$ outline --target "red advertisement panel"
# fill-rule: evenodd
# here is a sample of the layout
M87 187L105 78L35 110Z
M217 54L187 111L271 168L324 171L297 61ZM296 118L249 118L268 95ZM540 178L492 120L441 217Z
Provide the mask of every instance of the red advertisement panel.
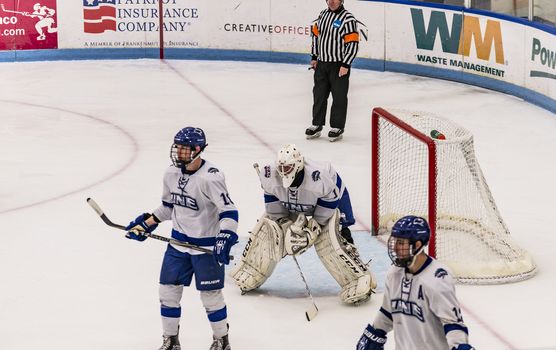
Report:
M17 49L21 50L32 49L54 49L58 47L56 5L56 0L22 0L15 1L11 0L0 0L0 50L8 50Z

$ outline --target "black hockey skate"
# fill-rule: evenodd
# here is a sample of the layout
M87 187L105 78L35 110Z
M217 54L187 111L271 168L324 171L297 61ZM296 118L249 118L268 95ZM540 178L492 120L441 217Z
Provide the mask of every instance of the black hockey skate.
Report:
M211 346L209 350L231 350L231 347L229 343L228 336L229 335L226 335L221 338L214 338Z
M307 140L308 139L312 139L317 138L321 136L321 132L323 128L323 126L322 125L316 126L318 125L313 125L308 128L307 128L305 132Z
M330 130L328 134L329 140L330 142L334 142L342 139L343 137L344 129L334 128Z
M179 342L179 338L178 334L173 336L163 336L163 343L159 350L181 350L181 347Z
M354 243L354 241L352 237L350 229L347 227L343 227L340 232L340 235L349 243L353 245Z

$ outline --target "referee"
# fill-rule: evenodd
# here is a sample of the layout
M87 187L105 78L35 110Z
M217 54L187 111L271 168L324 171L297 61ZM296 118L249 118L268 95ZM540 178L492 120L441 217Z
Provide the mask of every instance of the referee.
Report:
M311 66L314 70L313 107L312 114L312 126L306 129L306 139L319 138L326 122L327 101L330 93L332 93L333 101L331 109L330 122L331 129L328 134L330 141L340 140L344 131L348 100L347 96L349 85L350 67L358 51L359 38L357 21L353 15L344 8L342 0L326 0L328 8L322 11L312 26Z

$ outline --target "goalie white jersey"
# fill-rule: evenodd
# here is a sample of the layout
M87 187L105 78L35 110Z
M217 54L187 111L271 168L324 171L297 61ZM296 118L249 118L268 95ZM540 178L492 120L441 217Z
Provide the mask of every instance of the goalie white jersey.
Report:
M438 350L449 350L461 344L468 344L468 331L463 321L459 304L456 298L453 279L447 270L437 261L427 256L427 260L415 275L400 267L392 266L387 275L385 293L382 306L373 323L374 328L390 332L393 328L393 323L396 324L394 335L397 350L433 349Z
M172 237L177 240L208 248L213 248L215 241L215 236L221 231L229 231L236 232L238 223L238 212L227 191L224 174L220 171L210 162L203 160L200 168L194 172L188 172L182 173L181 169L171 165L165 172L163 183L162 205L152 213L162 221L171 219L173 224ZM183 252L187 252L193 255L203 253L186 248L173 245L173 247Z
M325 225L338 207L345 189L345 186L340 177L330 164L318 162L305 158L303 172L303 178L300 185L297 187L284 188L280 177L274 165L265 165L259 175L264 194L265 205L268 216L273 220L288 216L292 213L303 213L314 218L321 225Z

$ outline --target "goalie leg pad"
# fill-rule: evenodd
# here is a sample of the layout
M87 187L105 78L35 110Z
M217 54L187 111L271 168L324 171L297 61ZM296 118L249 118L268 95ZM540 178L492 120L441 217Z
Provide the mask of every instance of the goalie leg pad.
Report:
M367 265L362 262L356 247L348 243L338 232L340 215L338 209L329 221L315 242L315 247L317 254L327 270L342 288L340 295L341 299L346 303L355 303L363 301L369 298L374 288L376 288L376 280Z
M281 260L284 255L284 241L282 228L275 221L268 219L264 214L260 219L251 233L240 260L234 267L231 272L231 276L244 293L257 288L263 284L272 273L277 263Z

